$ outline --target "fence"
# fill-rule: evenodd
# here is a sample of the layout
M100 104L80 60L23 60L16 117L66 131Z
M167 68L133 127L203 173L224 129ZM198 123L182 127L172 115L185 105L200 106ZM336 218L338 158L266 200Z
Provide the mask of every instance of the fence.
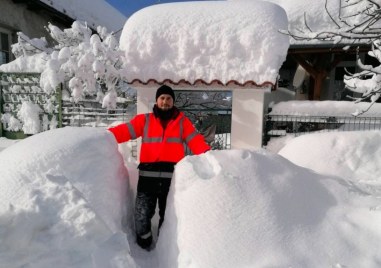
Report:
M15 139L25 138L27 135L57 127L72 126L81 126L106 127L115 122L129 121L136 112L135 101L123 97L124 93L120 93L118 97L117 108L113 110L103 109L98 101L93 96L88 96L80 102L74 104L67 100L62 100L62 84L57 90L55 95L47 95L40 87L40 74L36 73L0 73L0 118L2 119L0 123L0 136L4 136L8 138ZM15 119L19 120L18 114L22 105L25 102L33 103L39 110L39 114L40 128L36 132L30 133L21 128L21 122L17 123ZM136 158L136 142L131 142L130 146L132 155Z
M377 130L381 130L381 117L371 117L327 116L319 116L283 115L273 115L267 114L265 117L265 121L263 145L267 145L268 141L273 137L278 137L287 135L288 133L296 136L311 132L346 131L356 131Z
M102 108L99 102L94 101L87 99L89 100L83 100L77 103L73 103L69 101L63 101L62 108L62 126L81 126L102 127L106 127L114 123L119 122L126 122L130 120L136 113L136 107L130 107L135 105L134 101L128 102L118 103L116 108L111 110L109 109Z
M40 74L22 73L0 73L0 116L5 114L13 116L17 119L19 108L23 102L28 101L38 105L41 109L40 114L40 122L47 119L51 121L56 120L56 127L74 126L107 127L112 124L118 122L128 122L136 113L136 100L128 98L126 92L122 92L118 94L118 100L116 109L111 110L103 109L95 97L87 96L77 103L71 102L65 91L64 87L62 84L53 98L41 89L39 84ZM175 90L176 100L175 105L187 115L194 124L199 132L204 135L206 139L213 149L230 149L231 117L231 92L227 91L187 91ZM0 123L0 136L4 136L18 139L26 137L25 133L21 130L15 130L10 127L9 121L4 123ZM136 142L133 141L128 145L131 150L132 155L136 157ZM41 127L41 131L47 130L53 127L52 123Z
M40 87L39 82L40 74L32 73L0 73L0 113L3 124L0 124L0 134L12 138L21 138L25 137L25 134L33 134L28 132L24 126L24 131L18 129L17 116L24 102L35 105L34 108L39 110L38 115L42 123L41 126L41 131L49 129L47 128L61 127L61 98L60 89L58 89L56 94L52 96L48 96ZM30 130L32 132L39 132L40 131L37 126L36 129Z
M82 127L86 126L91 127L103 127L105 128L113 124L124 122L129 122L136 113L136 109L135 100L126 101L123 97L119 96L119 99L125 100L117 103L117 108L110 110L102 108L100 103L90 98L88 98L77 103L73 103L69 101L63 101L62 118L62 126L73 126ZM127 145L130 155L137 159L137 140L130 140Z

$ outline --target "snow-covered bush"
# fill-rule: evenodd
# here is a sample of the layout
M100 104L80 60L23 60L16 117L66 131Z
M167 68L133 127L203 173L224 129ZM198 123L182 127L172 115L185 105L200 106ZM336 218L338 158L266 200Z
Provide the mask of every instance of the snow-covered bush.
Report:
M121 92L134 98L136 93L130 89L123 83L122 72L123 54L119 48L119 43L112 32L108 32L106 28L99 26L95 33L88 27L85 22L75 21L70 28L62 30L53 24L49 24L46 28L53 41L53 45L49 45L45 38L30 38L23 33L18 33L18 42L12 46L12 51L16 58L18 71L25 72L31 72L28 66L34 66L33 72L42 70L39 82L41 90L46 94L44 104L39 105L46 115L39 118L40 122L37 128L37 118L26 120L26 115L17 109L13 109L12 116L4 117L2 121L6 129L12 131L18 131L25 128L30 135L38 130L42 131L58 127L58 122L54 114L56 110L56 91L60 84L65 84L61 97L66 101L78 102L86 96L94 96L94 100L102 104L103 109L116 109L117 91ZM23 86L14 85L9 88L11 93L19 93ZM36 55L38 59L43 58L43 60L32 64L22 64L29 59L34 59ZM10 72L6 66L2 65L0 71ZM28 121L36 124L25 126ZM41 65L37 69L36 64ZM12 61L9 65L11 70ZM23 114L24 118L19 117Z
M38 39L31 39L22 33L18 33L18 43L12 46L12 50L16 57L27 56L44 53L46 62L40 80L40 85L46 94L53 95L61 82L69 86L71 100L75 102L79 101L86 95L104 96L109 98L103 104L103 108L111 108L115 107L116 101L116 92L122 81L122 76L121 72L123 60L123 54L119 48L119 43L112 32L108 32L106 28L99 26L94 34L85 22L75 21L70 28L62 30L53 24L49 24L46 28L49 34L55 43L53 47L47 47L47 43L44 38Z
M18 32L17 34L18 38L18 42L17 43L12 45L12 54L17 58L21 57L22 56L32 56L32 55L40 53L42 51L46 51L48 52L52 50L48 48L48 43L44 37L31 39L23 33L22 32Z
M23 124L22 129L25 134L35 134L40 132L41 130L41 123L39 117L40 112L42 112L42 111L39 105L29 101L25 102L23 102L20 109L17 114L18 118L22 121Z
M1 122L5 125L5 129L9 131L14 131L16 132L22 129L22 123L15 117L11 114L9 113L3 113L1 117Z

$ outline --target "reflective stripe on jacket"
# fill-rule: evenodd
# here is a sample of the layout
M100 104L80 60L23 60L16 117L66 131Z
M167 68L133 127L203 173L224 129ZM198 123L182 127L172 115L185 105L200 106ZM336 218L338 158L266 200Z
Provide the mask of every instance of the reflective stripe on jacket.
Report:
M200 154L210 149L209 145L206 144L202 135L198 133L189 119L181 111L175 119L171 119L164 130L160 121L153 113L145 114L140 114L136 116L129 122L109 129L114 135L118 143L126 142L131 139L142 137L142 142L140 156L140 162L150 163L155 162L171 162L176 163L182 159L185 155L184 146L185 142L194 154Z

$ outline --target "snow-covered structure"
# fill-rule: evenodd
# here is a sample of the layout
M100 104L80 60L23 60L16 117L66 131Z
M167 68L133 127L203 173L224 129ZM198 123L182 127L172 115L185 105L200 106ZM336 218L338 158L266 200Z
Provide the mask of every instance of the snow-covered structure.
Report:
M105 43L116 53L114 48L118 47L117 39L127 18L104 0L65 1L53 0L40 0L24 1L0 0L0 107L0 116L2 123L7 122L7 127L0 123L0 136L7 136L6 132L16 132L21 130L21 123L15 118L23 100L31 100L36 103L40 101L45 102L47 98L43 92L45 81L55 82L49 86L54 89L65 78L60 74L56 74L59 69L59 64L63 64L63 60L59 63L50 60L53 45L58 52L61 48L67 53L61 53L61 57L65 55L70 59L70 48L63 49L62 44L73 46L82 42L86 41L87 49L91 33L99 33ZM22 130L26 133L18 133L20 138L27 134L34 134L40 130L47 130L46 120L43 128L31 127ZM10 73L20 73L19 78L22 83L20 90L17 79L12 82L6 78ZM75 58L74 62L91 69L92 64ZM27 73L41 73L45 79L41 79L42 84L40 85L37 78ZM52 119L51 129L57 126L58 109ZM107 61L115 68L113 60L118 61L118 56L107 54L112 59ZM84 55L73 49L72 53L78 55ZM96 86L92 82L90 90L95 90ZM18 89L8 92L8 87ZM19 41L18 45L11 45ZM9 133L14 139L15 135ZM50 71L51 66L55 71ZM32 87L37 88L30 91ZM10 116L10 112L15 113Z
M365 53L370 50L369 43L364 41L349 40L345 41L338 39L331 41L307 40L296 40L290 36L290 45L287 58L280 71L281 82L280 86L287 88L292 91L295 91L295 99L310 100L350 100L347 96L357 96L356 94L346 89L343 81L343 77L347 70L354 74L360 70L356 63L356 48L359 44L360 52L360 57L365 64L373 64L374 60ZM345 21L355 24L364 18L365 10L369 8L369 2L365 0L364 1L320 0L266 0L281 6L287 13L289 24L284 30L290 30L291 33L298 35L303 33L313 35L311 32L328 31L336 32L345 28ZM228 1L238 2L243 0L230 0ZM379 24L374 26L379 28ZM364 14L360 14L363 10Z
M280 34L278 30L287 27L287 17L285 11L276 4L259 1L203 1L201 2L186 2L154 5L140 10L131 16L124 26L120 41L121 49L125 51L126 78L138 92L137 113L149 112L155 101L155 91L160 84L168 84L175 89L190 90L224 90L232 92L232 115L231 148L261 148L264 105L264 96L276 86L278 71L286 57L289 41L288 36Z
M0 65L13 60L10 50L10 44L17 42L16 32L22 32L32 38L45 36L48 37L47 31L45 29L49 22L61 28L69 28L75 20L86 21L89 28L96 29L98 25L105 27L110 31L116 32L122 28L126 20L125 16L109 4L104 0L83 0L79 1L71 0L67 0L63 1L59 0L0 0Z

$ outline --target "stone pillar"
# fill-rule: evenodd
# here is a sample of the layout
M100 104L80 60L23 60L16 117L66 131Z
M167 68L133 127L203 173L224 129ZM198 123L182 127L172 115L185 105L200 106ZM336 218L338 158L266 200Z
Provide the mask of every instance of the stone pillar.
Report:
M231 141L231 149L258 149L262 147L262 139L264 108L264 95L266 92L270 92L270 88L260 88L256 89L250 88L240 89L238 88L233 90L232 101L232 118Z

